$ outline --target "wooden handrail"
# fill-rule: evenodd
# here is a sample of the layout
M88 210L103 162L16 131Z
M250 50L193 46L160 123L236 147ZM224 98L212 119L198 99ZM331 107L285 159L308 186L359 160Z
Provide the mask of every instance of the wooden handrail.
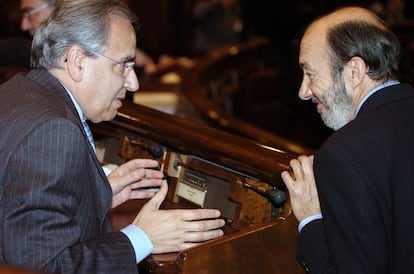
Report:
M193 155L241 172L279 187L282 187L280 177L281 172L289 169L289 162L291 158L298 157L296 153L287 149L281 145L277 146L270 146L264 145L259 142L235 135L192 120L161 112L141 105L137 105L126 101L114 120L97 125L91 125L95 132L100 132L100 128L105 127L113 128L112 132L115 134L121 129L127 129L130 134L134 133L159 143L182 153ZM118 132L119 138L123 132Z

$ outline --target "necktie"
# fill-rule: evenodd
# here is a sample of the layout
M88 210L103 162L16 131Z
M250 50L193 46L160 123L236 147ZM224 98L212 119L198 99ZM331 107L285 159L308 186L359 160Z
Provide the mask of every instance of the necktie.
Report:
M92 133L90 128L85 119L84 121L83 119L82 123L87 136L89 142L93 149L95 150L94 142Z

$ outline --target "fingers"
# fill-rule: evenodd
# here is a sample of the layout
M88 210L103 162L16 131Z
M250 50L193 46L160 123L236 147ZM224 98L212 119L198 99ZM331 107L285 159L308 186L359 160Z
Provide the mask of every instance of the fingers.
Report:
M133 168L154 168L158 166L158 161L151 159L135 159L131 160L124 164L126 165Z
M309 156L302 159L301 157L299 158L302 163L302 167L305 175L312 175L313 178L313 164L314 156L312 155L313 156Z
M198 232L182 232L178 235L172 235L175 237L164 237L161 241L155 240L153 242L154 248L153 253L156 254L172 252L178 252L198 245L206 241L215 239L224 235L224 233L220 228L215 230L206 231Z
M219 215L216 210L202 209L206 212L199 212L199 210L185 209L183 210L167 210L162 212L164 221L162 226L151 234L150 238L154 245L154 253L175 252L192 247L204 241L211 240L224 235L222 228L225 224L224 219L205 219L195 220L196 216L215 216ZM164 229L164 232L159 231Z
M140 168L131 171L128 173L122 176L118 176L122 181L135 182L145 180L157 179L161 179L165 176L164 175L163 173L157 170L144 168Z
M220 217L221 214L219 210L215 209L193 209L191 210L182 210L182 212L180 212L182 220L187 221L199 220L208 219L212 219Z
M306 179L309 175L313 176L313 162L314 156L308 156L302 155L295 159L290 160L290 164L293 174L291 174L287 171L282 172L281 176L283 180L289 184L293 183L295 181L301 181Z
M127 186L128 186L132 189L143 187L158 187L160 184L160 179L164 177L163 173L157 170L145 168L130 169L131 167L130 165L127 169L126 166L120 166L107 176L108 179L111 185L112 189L115 194L121 191Z
M320 213L320 208L318 195L316 185L313 169L314 156L301 156L290 161L290 165L293 173L293 175L286 171L282 172L281 177L285 184L289 192L289 196L293 211L297 219L300 221L311 215Z
M157 170L140 168L139 169L131 170L127 173L122 173L122 175L119 174L121 173L112 173L108 175L108 179L115 178L119 181L122 182L127 182L129 183L138 181L144 178L156 178L160 179L164 177L163 173Z
M220 229L216 229L212 230L197 232L188 232L183 234L182 240L184 245L188 243L197 243L206 241L211 240L224 235L223 231Z
M287 187L289 188L290 186L293 182L294 181L291 174L287 171L283 171L281 174L281 177Z
M123 164L113 171L117 176L122 176L131 172L137 169L146 168L151 169L157 167L159 163L155 160L149 159L133 159Z
M168 185L166 181L164 179L161 184L160 188L156 194L146 203L142 209L142 210L147 211L151 211L158 210L165 198L167 194L168 190Z
M130 195L129 196L129 200L132 199L148 199L153 197L156 193L154 190L142 190L138 191L131 191Z
M186 231L201 231L210 230L214 229L219 228L225 225L225 221L222 219L217 219L221 215L219 210L213 209L193 209L191 210L177 210L178 213L182 222L178 226L179 229L183 229Z
M298 159L294 159L290 161L290 165L296 180L302 180L304 176L304 174L301 163Z
M143 179L135 183L132 183L130 186L131 189L136 191L139 190L145 190L149 188L159 187L161 185L162 179Z

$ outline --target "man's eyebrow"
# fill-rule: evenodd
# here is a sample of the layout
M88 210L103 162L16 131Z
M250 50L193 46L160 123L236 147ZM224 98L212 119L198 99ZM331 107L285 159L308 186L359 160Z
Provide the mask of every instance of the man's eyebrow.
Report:
M34 9L31 7L23 7L25 8L21 8L20 11L22 13L26 13Z
M122 61L122 62L126 63L131 62L135 62L136 60L136 56L127 56L123 58Z

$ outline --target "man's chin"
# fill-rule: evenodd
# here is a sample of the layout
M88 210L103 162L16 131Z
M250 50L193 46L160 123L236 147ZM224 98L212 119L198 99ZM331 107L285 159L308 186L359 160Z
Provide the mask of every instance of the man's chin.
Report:
M117 111L116 111L106 119L105 120L105 121L109 121L114 119L116 117Z
M117 111L118 109L114 110L113 110L110 112L105 113L105 115L103 115L99 121L95 121L93 122L97 123L105 121L109 121L113 120L116 116L117 115Z

